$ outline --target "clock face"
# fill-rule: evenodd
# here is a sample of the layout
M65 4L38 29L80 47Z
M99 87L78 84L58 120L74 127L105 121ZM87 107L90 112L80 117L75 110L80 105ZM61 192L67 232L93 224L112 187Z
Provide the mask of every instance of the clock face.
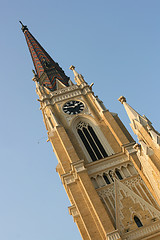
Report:
M84 104L82 102L73 100L68 102L63 106L63 111L68 114L72 115L77 114L83 111L84 108Z

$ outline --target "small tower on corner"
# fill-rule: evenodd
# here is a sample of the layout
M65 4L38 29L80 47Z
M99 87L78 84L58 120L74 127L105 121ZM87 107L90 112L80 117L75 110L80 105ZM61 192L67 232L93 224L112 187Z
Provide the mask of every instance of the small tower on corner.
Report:
M125 97L121 96L119 100L124 106L129 118L131 122L131 127L134 133L137 135L140 145L136 144L137 152L138 155L142 166L142 170L144 174L150 183L158 199L160 200L160 134L153 128L152 124L146 116L142 116L131 107L126 101Z

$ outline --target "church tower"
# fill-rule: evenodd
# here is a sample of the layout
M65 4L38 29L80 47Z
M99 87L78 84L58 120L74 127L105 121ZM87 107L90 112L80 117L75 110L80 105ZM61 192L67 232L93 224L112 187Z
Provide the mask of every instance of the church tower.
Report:
M160 200L156 190L159 186L154 187L154 182L147 176L151 174L143 165L143 160L146 156L152 156L146 160L152 165L154 175L159 173L159 135L150 124L149 120L145 118L136 121L136 117L133 119L136 124L137 133L146 133L140 140L144 142L142 145L143 153L139 148L120 120L117 114L110 112L105 107L102 101L96 96L92 90L92 84L88 85L81 74L77 73L74 66L69 67L74 73L75 84L68 78L60 67L47 53L29 31L27 27L22 24L22 30L25 36L35 68L33 80L36 85L36 91L38 95L43 118L47 131L49 140L58 159L58 164L56 169L61 179L71 204L69 211L78 227L83 240L133 240L148 239L156 240L160 239ZM129 108L123 97L122 103ZM149 146L148 139L152 139ZM156 151L151 155L152 149ZM142 124L146 121L146 125Z

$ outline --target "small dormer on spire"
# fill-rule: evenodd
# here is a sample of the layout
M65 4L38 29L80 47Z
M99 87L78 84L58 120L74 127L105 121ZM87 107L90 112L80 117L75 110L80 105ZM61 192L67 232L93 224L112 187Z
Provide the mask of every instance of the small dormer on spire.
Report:
M78 73L77 72L75 69L75 68L72 64L69 69L73 71L75 78L74 78L76 83L78 84L76 85L80 85L85 82L85 81L82 75Z

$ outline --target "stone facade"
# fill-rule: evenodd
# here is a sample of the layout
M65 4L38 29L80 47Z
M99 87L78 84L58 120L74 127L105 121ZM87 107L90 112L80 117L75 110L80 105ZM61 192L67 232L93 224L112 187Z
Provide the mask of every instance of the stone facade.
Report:
M69 211L77 225L84 240L117 239L127 240L132 239L155 239L159 236L160 224L160 211L158 195L156 193L142 167L141 158L134 141L116 114L111 113L105 108L103 104L94 94L91 87L86 83L81 75L76 72L74 67L75 80L78 84L60 88L53 92L47 92L36 80L37 90L40 100L41 108L48 133L48 138L52 145L58 161L57 171L63 183L71 203L71 207L69 207ZM77 133L77 129L86 128L91 125L102 144L108 156L93 161L86 148L85 144ZM70 101L83 102L84 108L82 112L75 114L64 113L63 106Z
M96 96L92 90L93 84L89 85L86 83L82 75L77 73L74 66L70 68L74 74L76 84L73 84L66 76L60 67L49 56L28 31L27 27L22 25L22 29L25 35L27 42L32 54L33 61L39 72L35 75L33 79L36 85L36 91L38 95L44 122L48 133L48 138L58 159L58 164L56 169L61 179L71 204L69 211L78 227L83 240L152 240L160 240L160 176L159 172L160 168L160 135L152 126L149 120L145 117L141 116L127 104L125 98L121 96L120 100L124 105L131 121L131 126L133 130L138 136L140 145L134 143L135 142L122 123L117 114L109 112L105 107L102 101Z

